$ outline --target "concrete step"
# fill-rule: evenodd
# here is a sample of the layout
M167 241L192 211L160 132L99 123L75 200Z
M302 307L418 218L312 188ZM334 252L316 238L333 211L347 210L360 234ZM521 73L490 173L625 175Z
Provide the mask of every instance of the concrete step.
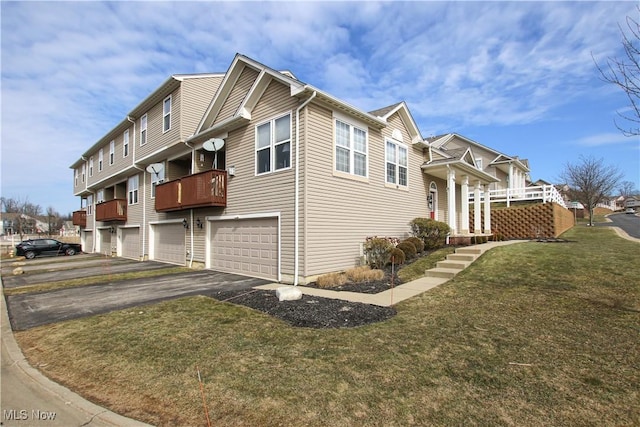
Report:
M471 264L471 261L458 261L448 259L444 261L440 261L436 263L436 267L440 268L444 268L455 269L461 270L467 267Z
M471 247L463 247L461 248L457 248L455 251L456 254L472 254L479 255L483 253L482 249Z
M462 270L458 269L446 268L437 267L432 269L425 271L425 277L438 277L445 278L449 279L454 277L458 273Z
M450 254L447 256L447 260L456 261L464 261L473 262L478 257L477 254L457 254L453 253L455 254Z

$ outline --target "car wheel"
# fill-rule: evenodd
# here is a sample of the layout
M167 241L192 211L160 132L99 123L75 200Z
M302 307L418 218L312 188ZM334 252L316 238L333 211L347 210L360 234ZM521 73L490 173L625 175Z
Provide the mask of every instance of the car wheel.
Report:
M35 258L36 255L34 251L26 251L24 254L25 258L27 259L31 259Z
M76 250L73 248L67 248L65 253L67 254L65 255L72 256L76 254Z

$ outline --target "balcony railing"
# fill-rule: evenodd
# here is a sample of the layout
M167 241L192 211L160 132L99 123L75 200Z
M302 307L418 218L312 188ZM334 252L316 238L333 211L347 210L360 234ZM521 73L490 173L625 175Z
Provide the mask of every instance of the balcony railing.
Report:
M227 174L225 170L211 170L187 176L182 178L157 185L155 191L155 209L159 212L164 212L181 210L199 207L226 207L227 199Z
M493 190L489 191L490 202L506 202L507 206L510 206L510 203L516 201L534 201L538 200L544 202L554 202L566 208L567 207L562 196L553 185L544 185L542 186L537 186L517 188ZM471 203L474 199L474 192L470 192L469 200ZM485 196L482 191L479 198L483 201Z
M116 199L107 201L96 204L96 221L126 221L127 219L126 211L127 205L126 199Z
M78 211L74 211L72 214L72 221L73 225L82 227L86 227L86 211L84 210L80 210Z

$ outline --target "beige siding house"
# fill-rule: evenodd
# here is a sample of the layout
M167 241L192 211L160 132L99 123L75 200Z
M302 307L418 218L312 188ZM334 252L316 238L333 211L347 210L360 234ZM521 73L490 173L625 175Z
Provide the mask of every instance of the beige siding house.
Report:
M278 72L246 56L236 55L225 74L172 76L86 152L71 167L74 171L74 192L81 200L83 245L91 251L142 260L151 259L185 265L199 264L206 268L296 284L305 283L324 273L343 270L359 263L365 238L372 236L408 237L411 219L427 216L450 224L454 234L491 233L489 205L471 194L505 185L507 175L513 183L529 171L526 162L515 160L455 134L424 140L404 101L369 113L298 80L291 72ZM469 203L477 209L478 221L469 231ZM100 151L104 156L101 170L96 169ZM485 210L483 225L478 222L481 209Z

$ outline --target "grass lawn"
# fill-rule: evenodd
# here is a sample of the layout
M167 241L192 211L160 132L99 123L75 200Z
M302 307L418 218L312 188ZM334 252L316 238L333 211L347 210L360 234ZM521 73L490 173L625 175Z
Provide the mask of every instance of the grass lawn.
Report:
M579 226L562 235L572 243L523 243L493 249L448 283L397 305L398 315L389 321L358 328L321 330L294 328L256 311L203 297L191 297L15 333L29 361L52 378L116 412L154 424L204 426L206 422L196 369L200 367L211 424L218 426L308 426L509 425L513 426L640 425L640 284L638 264L640 245L618 238L612 230Z

